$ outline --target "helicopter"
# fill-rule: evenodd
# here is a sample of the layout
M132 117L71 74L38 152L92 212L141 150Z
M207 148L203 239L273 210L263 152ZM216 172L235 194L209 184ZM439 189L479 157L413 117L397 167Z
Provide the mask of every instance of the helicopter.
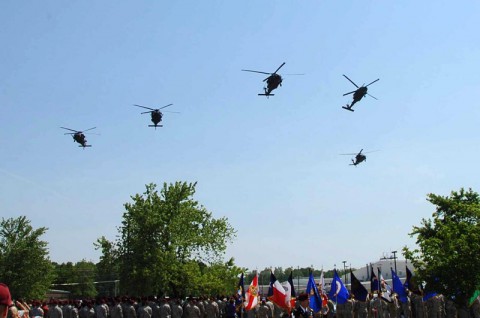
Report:
M159 125L159 123L162 121L163 113L159 110L168 107L173 105L174 104L169 104L165 106L155 109L148 107L140 105L134 104L134 106L139 107L146 109L148 109L151 111L142 112L141 114L151 113L151 121L152 121L154 125L147 125L150 127L155 127L155 129L158 127L163 127L163 125ZM179 113L177 112L170 112L173 113Z
M285 64L285 62L279 66L275 72L271 73L252 70L241 70L244 71L265 74L269 75L268 77L263 80L267 85L264 89L264 94L257 94L260 96L273 96L275 95L270 93L279 86L281 86L282 81L282 77L278 74L277 73Z
M91 147L91 145L87 145L87 141L85 138L84 132L91 130L96 129L96 127L90 128L86 130L82 131L78 131L68 128L64 127L60 127L60 128L71 131L73 131L69 133L65 133L65 135L68 134L72 135L74 142L76 142L80 144L79 147L83 147L83 148L87 147Z
M363 149L362 149L358 152L360 153L356 153L340 154L343 155L354 155L355 157L356 158L352 159L352 164L349 164L355 166L359 164L364 161L366 161L366 158L365 153L371 153L376 151L378 150L366 152L362 153Z
M344 77L348 80L356 87L357 87L357 90L353 91L343 94L343 96L345 96L353 93L353 101L350 105L348 104L344 106L341 107L345 109L353 112L354 110L352 109L353 105L361 100L364 96L368 94L371 98L377 99L377 98L369 94L368 93L368 86L380 80L378 78L374 81L365 86L364 84L360 87L356 84L349 78L345 75L343 74Z

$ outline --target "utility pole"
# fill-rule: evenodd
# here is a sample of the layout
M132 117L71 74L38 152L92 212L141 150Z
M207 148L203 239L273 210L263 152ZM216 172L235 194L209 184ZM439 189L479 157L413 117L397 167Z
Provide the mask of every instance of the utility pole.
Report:
M342 262L344 266L344 276L345 284L347 284L347 280L346 269L346 262L348 261L342 261Z
M394 263L395 272L398 276L397 272L396 259L396 255L397 251L392 251L393 255Z

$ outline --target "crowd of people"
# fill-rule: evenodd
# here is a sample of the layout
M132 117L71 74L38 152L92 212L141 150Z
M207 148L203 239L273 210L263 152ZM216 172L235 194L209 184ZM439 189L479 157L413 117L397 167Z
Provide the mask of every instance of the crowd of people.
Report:
M421 293L409 293L406 301L400 301L395 294L389 295L388 300L380 293L370 293L365 302L356 300L353 294L344 304L337 303L322 294L322 307L317 313L310 307L310 295L303 293L296 298L295 307L290 310L279 307L266 297L259 296L258 304L250 310L245 310L240 296L236 294L229 297L222 296L212 297L190 297L185 299L162 297L122 297L68 300L51 299L47 301L34 300L24 301L20 299L13 301L7 286L0 283L0 318L289 318L438 318L480 318L480 299L476 299L470 307L457 308L452 300L447 300L441 295L434 295L426 300Z

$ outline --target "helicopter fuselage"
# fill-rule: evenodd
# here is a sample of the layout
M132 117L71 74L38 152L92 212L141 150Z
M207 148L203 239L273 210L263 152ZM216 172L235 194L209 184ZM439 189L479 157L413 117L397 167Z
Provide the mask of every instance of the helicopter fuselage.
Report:
M160 111L156 110L151 112L151 120L154 124L156 126L162 121L162 117L163 115Z
M362 86L355 91L353 95L353 103L360 101L367 93L368 89L369 88L365 87Z
M270 95L272 91L280 86L283 80L281 76L277 74L273 74L266 79L267 86L268 87L264 88L265 92L265 95Z
M354 166L355 164L355 166L366 160L366 156L362 154L357 154L354 161L352 158L353 164Z
M74 134L72 136L75 142L79 143L82 147L86 147L87 140L85 139L85 135L82 133L78 132Z

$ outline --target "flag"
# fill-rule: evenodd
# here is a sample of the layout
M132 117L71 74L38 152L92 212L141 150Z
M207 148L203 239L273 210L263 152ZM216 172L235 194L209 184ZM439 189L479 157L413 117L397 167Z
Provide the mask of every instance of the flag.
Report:
M285 289L283 287L272 272L271 273L270 280L270 284L268 294L268 299L274 303L281 308L288 310L287 300L286 302L287 297Z
M244 281L244 273L242 273L238 283L238 289L237 293L239 297L243 300L245 299Z
M244 304L245 310L250 310L256 307L256 306L258 302L258 273L255 273L255 275L250 285L248 290L245 294L245 299Z
M319 290L322 300L322 306L325 307L328 305L328 299L325 287L325 282L323 268L321 273L320 280L320 292Z
M368 292L366 288L363 285L355 276L352 271L350 271L351 281L351 291L357 300L364 302L366 301L368 296Z
M292 271L287 279L289 280L282 285L285 291L286 295L285 301L286 303L288 313L290 314L293 309L295 308L296 296L293 280Z
M380 268L377 268L378 272L378 276L380 283L382 294L382 296L381 297L388 302L392 303L391 294L391 288L387 283L383 277L382 273Z
M477 289L469 300L468 304L469 304L470 307L476 299L480 296L480 290Z
M309 280L308 280L306 292L309 296L309 304L310 308L316 313L319 312L322 308L322 300L319 293L313 276L313 272L311 270L310 273Z
M380 290L380 286L379 281L377 277L374 272L373 267L372 265L371 270L371 279L370 277L371 283L371 291L372 293Z
M404 285L402 284L400 279L393 269L391 269L392 277L393 292L397 294L399 299L402 303L404 303L408 302L407 293L406 293Z
M437 293L432 291L431 292L427 292L423 297L423 301L425 302L429 299L437 295Z
M412 276L413 276L411 272L407 266L406 269L406 279L404 283L404 287L409 290L413 290L412 281Z
M335 300L335 302L339 304L342 304L346 303L349 297L349 293L338 275L337 271L335 269L334 272L334 277L332 281L331 288L331 289L328 295L330 299Z

